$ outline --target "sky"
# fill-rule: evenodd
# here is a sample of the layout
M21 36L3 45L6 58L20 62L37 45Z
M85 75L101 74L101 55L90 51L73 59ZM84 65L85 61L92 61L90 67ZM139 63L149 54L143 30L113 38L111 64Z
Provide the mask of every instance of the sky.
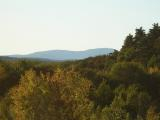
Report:
M125 38L129 33L134 34L134 30L142 26L147 30L151 27L153 23L158 23L160 20L160 0L0 0L0 55L20 54L24 54L31 53L37 51L52 50L56 49L69 50L76 50L74 51L83 50L97 48L113 48L119 50L123 44Z

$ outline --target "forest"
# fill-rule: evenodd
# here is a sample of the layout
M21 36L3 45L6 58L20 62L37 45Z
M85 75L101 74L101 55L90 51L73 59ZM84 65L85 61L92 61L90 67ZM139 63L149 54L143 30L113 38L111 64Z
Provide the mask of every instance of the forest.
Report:
M47 61L16 59L0 59L0 120L160 120L160 27L158 23L155 23L147 32L141 27L136 29L134 35L130 34L126 36L122 47L120 51L115 50L112 54L107 55L92 57L82 60L57 62Z

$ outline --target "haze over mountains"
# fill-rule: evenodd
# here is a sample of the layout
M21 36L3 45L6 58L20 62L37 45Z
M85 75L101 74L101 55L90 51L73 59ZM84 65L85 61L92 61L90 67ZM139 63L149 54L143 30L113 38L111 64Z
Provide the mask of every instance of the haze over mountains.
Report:
M25 55L11 55L8 57L22 58L26 58L41 59L56 60L77 60L84 59L89 57L93 57L101 55L106 55L113 52L114 50L115 49L107 48L98 48L96 49L90 49L82 51L77 51L61 50L53 50L45 51L37 52Z

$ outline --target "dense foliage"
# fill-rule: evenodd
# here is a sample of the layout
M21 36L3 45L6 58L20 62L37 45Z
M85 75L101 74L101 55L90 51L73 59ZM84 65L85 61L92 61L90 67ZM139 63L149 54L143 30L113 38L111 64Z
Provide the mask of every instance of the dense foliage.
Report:
M2 59L0 62L0 120L160 120L160 27L158 24L154 24L147 34L142 27L136 30L135 35L129 34L126 38L122 47L122 49L106 56L99 56L82 60L76 61L56 62L28 60Z

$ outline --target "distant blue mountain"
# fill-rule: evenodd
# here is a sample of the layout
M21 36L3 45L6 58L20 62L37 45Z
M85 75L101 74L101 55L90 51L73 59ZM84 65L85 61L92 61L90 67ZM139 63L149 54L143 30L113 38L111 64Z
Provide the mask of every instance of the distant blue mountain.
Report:
M60 50L53 50L38 52L33 53L25 55L11 55L8 57L22 58L26 58L41 59L56 60L77 60L84 59L89 57L93 57L101 55L106 55L113 52L114 50L115 49L105 48L98 48L96 49L92 49L81 51L76 51Z

